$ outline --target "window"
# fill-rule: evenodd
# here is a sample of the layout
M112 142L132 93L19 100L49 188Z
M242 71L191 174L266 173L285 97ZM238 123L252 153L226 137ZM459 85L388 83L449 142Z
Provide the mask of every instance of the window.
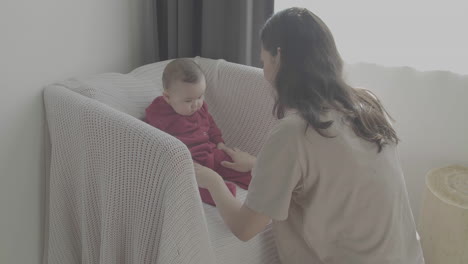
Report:
M407 1L403 0L383 1L367 0L339 1L321 0L317 1L303 0L275 0L275 12L293 6L304 7L310 10L320 17L328 26L333 34L339 51L346 63L367 62L388 66L409 66L421 71L430 70L441 70L464 74L468 74L468 17L466 13L468 6L464 0L448 0L442 1L428 0L419 0Z

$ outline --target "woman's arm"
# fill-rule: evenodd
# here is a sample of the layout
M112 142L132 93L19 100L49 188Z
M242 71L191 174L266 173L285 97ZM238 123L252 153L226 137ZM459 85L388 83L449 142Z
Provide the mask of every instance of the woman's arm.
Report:
M197 179L199 186L206 188L209 190L224 221L234 235L242 241L247 241L263 230L270 221L269 217L254 211L244 205L231 194L219 174L208 168L198 164L195 164Z

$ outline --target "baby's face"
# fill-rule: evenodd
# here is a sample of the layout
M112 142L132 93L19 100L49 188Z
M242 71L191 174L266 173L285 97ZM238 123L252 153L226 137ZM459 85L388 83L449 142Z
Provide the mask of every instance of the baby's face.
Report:
M188 83L178 80L173 82L170 86L168 90L164 92L164 97L167 103L171 105L175 112L181 115L186 116L190 116L200 109L203 105L204 95L206 87L206 83L204 77L197 83Z

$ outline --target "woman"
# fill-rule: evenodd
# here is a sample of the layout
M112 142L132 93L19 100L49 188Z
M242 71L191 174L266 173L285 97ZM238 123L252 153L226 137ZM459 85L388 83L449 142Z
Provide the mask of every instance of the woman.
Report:
M290 8L277 13L267 21L261 32L262 48L261 55L264 66L264 76L274 87L276 94L275 112L280 121L270 134L257 159L237 149L225 149L235 162L223 165L239 171L247 171L253 168L253 177L247 198L244 204L232 197L219 175L210 169L195 164L198 184L209 189L225 222L236 236L245 242L260 232L272 219L275 238L282 263L424 263L409 203L403 176L396 152L396 146L399 140L389 121L388 115L376 97L366 90L352 88L344 82L342 75L343 63L336 48L333 37L326 25L310 11L300 8Z

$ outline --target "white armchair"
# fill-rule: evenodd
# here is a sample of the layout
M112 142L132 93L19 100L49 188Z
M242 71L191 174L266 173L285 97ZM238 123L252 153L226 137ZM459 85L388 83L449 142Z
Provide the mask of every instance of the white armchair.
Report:
M50 169L48 209L48 227L46 231L46 263L248 263L279 263L270 226L258 236L248 242L241 242L234 237L224 224L215 208L201 203L198 192L189 150L179 140L141 121L145 109L155 97L162 93L161 75L167 61L142 66L127 74L108 73L82 78L69 79L46 87L44 95L48 127L50 134ZM273 103L269 87L264 80L260 69L229 63L223 60L211 60L196 57L197 61L205 72L207 81L206 99L211 113L222 131L227 145L240 148L256 156L276 120L271 113ZM238 199L245 199L246 192L238 187Z

